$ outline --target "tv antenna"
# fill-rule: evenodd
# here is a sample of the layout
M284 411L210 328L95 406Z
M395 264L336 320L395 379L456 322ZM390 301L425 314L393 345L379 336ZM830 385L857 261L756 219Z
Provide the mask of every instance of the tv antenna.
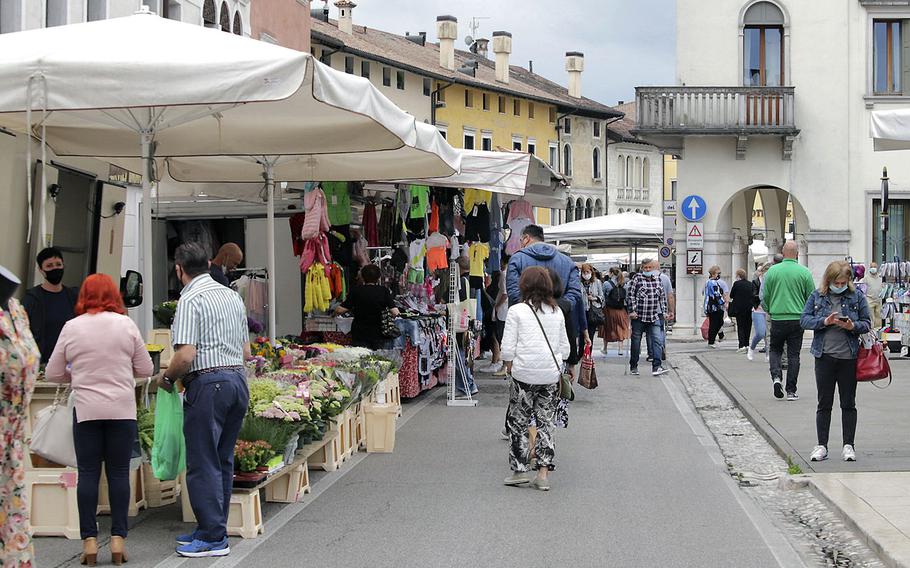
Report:
M472 17L469 26L471 33L470 35L466 37L465 41L468 46L470 46L474 43L474 39L477 35L477 32L480 27L480 20L485 20L492 19L489 17Z

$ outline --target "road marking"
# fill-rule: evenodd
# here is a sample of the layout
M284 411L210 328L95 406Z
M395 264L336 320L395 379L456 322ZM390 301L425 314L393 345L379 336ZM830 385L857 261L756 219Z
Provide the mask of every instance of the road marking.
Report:
M304 501L288 505L264 523L264 534L254 539L241 539L235 544L231 543L231 554L207 565L212 568L232 568L241 564L244 560L283 528L289 522L370 455L358 452L341 469L328 473L313 485L312 493ZM407 410L398 421L395 432L400 430L416 415L446 392L443 387L428 393L420 402L407 405ZM175 553L157 564L155 568L176 568L196 559L184 558Z

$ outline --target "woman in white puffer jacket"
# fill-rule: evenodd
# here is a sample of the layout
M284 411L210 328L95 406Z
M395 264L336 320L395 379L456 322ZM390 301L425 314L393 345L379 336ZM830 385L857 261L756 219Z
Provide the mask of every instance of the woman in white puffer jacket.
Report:
M519 282L521 302L512 306L508 312L500 354L510 374L510 401L507 416L507 423L510 439L510 464L513 474L503 482L511 487L530 483L535 488L545 491L549 490L548 474L554 467L555 448L553 438L556 404L558 400L558 384L562 369L562 362L569 356L571 349L566 331L564 316L553 297L552 280L546 268L536 266L523 269ZM537 476L532 482L528 474L530 465L528 424L533 415L537 428L536 448Z

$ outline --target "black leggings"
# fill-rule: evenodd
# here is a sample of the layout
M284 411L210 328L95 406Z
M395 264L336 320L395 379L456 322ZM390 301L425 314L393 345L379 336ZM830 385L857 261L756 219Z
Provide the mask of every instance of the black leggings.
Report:
M709 324L709 329L708 344L711 345L715 344L716 338L720 333L723 338L722 329L724 321L724 313L721 309L717 311L708 314Z
M126 538L128 530L128 513L130 498L130 463L133 447L137 437L137 420L92 420L75 423L75 411L73 433L78 469L77 500L80 522L81 539L97 537L98 533L96 516L98 504L100 475L103 461L108 485L108 493L111 512L111 535Z
M752 324L752 316L750 311L744 314L740 314L736 316L737 331L738 335L738 348L748 348L750 344Z
M838 391L842 416L843 444L853 445L855 436L857 421L857 411L855 403L857 385L856 376L856 359L838 359L824 355L815 360L815 366L818 395L818 401L816 421L818 444L827 447L829 439L830 423L835 391L835 386Z

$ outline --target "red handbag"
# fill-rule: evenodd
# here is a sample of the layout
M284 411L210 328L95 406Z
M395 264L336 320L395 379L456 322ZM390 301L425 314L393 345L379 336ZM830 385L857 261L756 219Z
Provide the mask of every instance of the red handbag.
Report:
M859 382L868 382L875 381L887 378L889 380L888 384L881 388L885 388L891 384L892 376L889 362L884 353L882 342L875 341L870 348L860 345L856 365L856 380Z
M709 336L710 322L709 318L706 317L703 322L700 329L703 339L707 341Z

